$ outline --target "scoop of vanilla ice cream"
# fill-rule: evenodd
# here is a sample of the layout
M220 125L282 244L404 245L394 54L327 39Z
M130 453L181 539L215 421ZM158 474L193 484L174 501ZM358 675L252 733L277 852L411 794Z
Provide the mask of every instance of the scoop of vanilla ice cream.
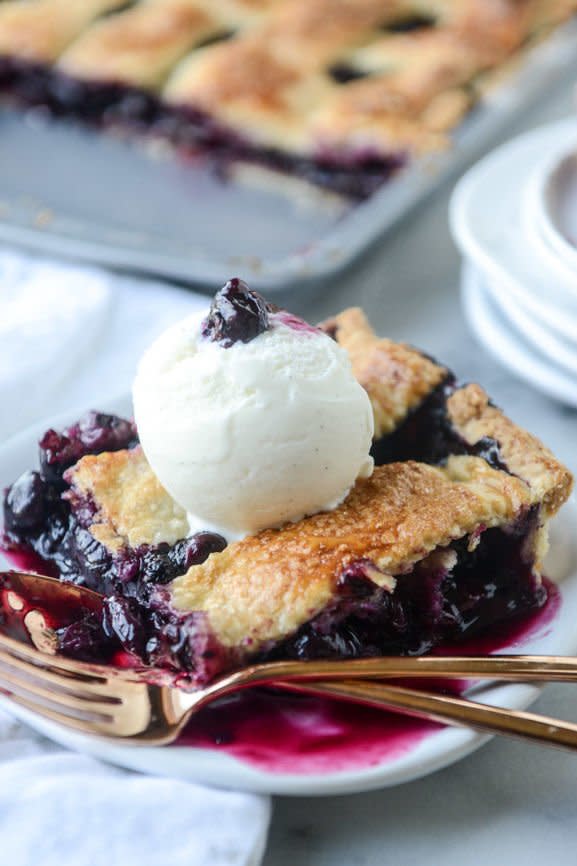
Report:
M373 415L369 397L354 377L347 353L332 338L285 313L272 314L269 329L247 342L237 342L226 348L201 336L201 316L195 315L169 329L147 350L140 363L133 390L135 418L144 452L160 482L188 513L192 531L213 530L232 540L315 513L334 509L344 499L357 479L371 475L374 463L369 454L373 433Z

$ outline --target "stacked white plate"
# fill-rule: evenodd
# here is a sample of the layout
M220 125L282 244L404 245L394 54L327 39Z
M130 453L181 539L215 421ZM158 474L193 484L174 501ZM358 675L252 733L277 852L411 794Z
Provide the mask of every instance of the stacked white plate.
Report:
M577 408L577 120L571 119L532 131L497 149L468 172L456 186L451 205L451 223L454 236L463 254L462 298L466 317L471 328L482 344L514 373L551 396Z

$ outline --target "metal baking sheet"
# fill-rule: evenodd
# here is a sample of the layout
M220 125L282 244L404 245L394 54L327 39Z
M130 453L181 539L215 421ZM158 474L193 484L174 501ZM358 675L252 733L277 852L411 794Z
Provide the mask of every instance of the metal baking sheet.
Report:
M153 155L148 147L110 135L8 109L0 109L0 240L61 256L160 275L181 281L212 286L237 272L254 285L272 291L307 285L338 271L502 130L517 114L542 98L550 89L577 76L577 20L573 20L526 53L501 78L459 128L450 152L410 166L365 203L350 208L328 196L288 196L286 191L221 180L202 163L189 163L159 150Z

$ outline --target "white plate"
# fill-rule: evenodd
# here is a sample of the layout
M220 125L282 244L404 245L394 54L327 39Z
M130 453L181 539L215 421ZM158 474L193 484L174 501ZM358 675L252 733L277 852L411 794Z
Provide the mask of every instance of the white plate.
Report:
M559 367L572 374L577 374L577 331L573 341L566 339L548 326L539 317L528 312L526 308L520 305L516 301L503 287L485 274L481 279L491 295L491 299L518 332L530 343L535 347L538 353L553 362L555 367Z
M410 751L367 769L307 774L265 772L228 755L213 750L184 747L151 748L117 745L71 732L12 705L8 699L1 699L2 707L53 740L67 747L93 755L109 762L145 772L206 783L218 786L287 795L328 795L369 790L394 785L420 777L453 763L478 748L490 738L472 731L447 728L431 734ZM554 621L523 645L523 650L544 653L569 654L577 651L577 634L574 624L574 612L577 608L577 542L573 528L577 519L577 506L572 502L556 521L553 538L553 553L547 563L547 574L561 583L562 605ZM35 465L37 440L47 427L63 425L76 419L80 413L67 413L28 430L13 439L0 450L0 489L6 486L21 472ZM512 684L483 688L479 693L486 702L504 707L524 708L536 698L539 692L536 687ZM130 411L128 400L101 408L125 413ZM9 562L0 560L0 567L9 567Z
M526 206L526 192L532 176L543 159L543 155L569 148L577 136L577 121L570 119L540 128L517 138L496 150L481 161L463 177L456 187L451 202L450 217L452 232L463 254L495 285L531 316L536 317L566 340L574 341L577 333L577 273L573 273L550 253L545 255L546 244L536 230L532 229Z
M577 382L576 378L541 354L518 333L495 304L485 281L485 276L470 263L464 263L462 279L462 296L464 312L469 326L486 349L516 375L528 382L529 384L561 402L577 407Z

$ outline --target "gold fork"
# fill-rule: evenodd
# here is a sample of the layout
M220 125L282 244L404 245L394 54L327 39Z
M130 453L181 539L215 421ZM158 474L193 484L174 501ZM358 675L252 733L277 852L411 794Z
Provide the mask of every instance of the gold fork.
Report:
M406 687L368 681L372 678L455 677L541 682L550 681L577 682L577 658L535 656L380 658L345 661L279 662L250 666L215 679L207 687L188 692L162 683L162 672L151 669L125 669L73 660L57 655L42 619L40 598L58 598L93 609L101 597L86 589L67 585L43 576L13 572L8 575L10 589L4 588L4 603L18 610L24 597L40 607L29 611L27 629L43 651L0 632L0 690L14 703L45 718L85 734L121 740L126 745L163 745L174 741L193 714L213 700L248 686L268 685L309 694L328 696L494 734L507 734L555 746L577 749L577 725L525 712L504 709L445 694L434 694Z

